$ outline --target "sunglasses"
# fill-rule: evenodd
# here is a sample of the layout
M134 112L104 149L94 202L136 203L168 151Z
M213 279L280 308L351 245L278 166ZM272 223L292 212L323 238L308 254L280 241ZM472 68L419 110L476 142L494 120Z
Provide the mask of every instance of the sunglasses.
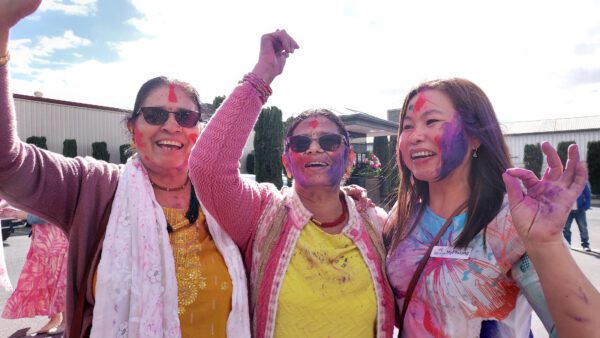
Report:
M170 112L165 109L161 107L141 107L136 115L136 116L140 114L143 115L145 121L152 125L162 125L168 120L169 114L174 114L176 122L182 127L187 128L195 127L197 123L201 121L201 114L195 111L183 109L180 109L175 112Z
M348 145L346 138L339 134L326 134L321 136L317 139L319 146L325 151L333 151L337 150L340 146L343 140L344 144ZM308 150L313 140L310 137L299 135L287 137L286 147L297 153L301 153Z

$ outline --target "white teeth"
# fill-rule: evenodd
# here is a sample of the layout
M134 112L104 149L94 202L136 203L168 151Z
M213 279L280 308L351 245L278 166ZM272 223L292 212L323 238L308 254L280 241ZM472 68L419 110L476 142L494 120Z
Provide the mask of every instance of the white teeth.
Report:
M305 165L307 167L327 166L327 164L323 162L310 162Z
M175 141L169 140L162 140L157 142L158 145L173 146L181 148L183 147L183 144Z
M434 154L433 152L429 151L421 151L411 154L411 158L413 159L422 157L433 156Z

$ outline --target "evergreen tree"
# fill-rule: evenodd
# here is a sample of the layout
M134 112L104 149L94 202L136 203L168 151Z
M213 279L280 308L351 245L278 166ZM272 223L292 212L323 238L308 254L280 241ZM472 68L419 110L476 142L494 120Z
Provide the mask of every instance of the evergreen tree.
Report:
M227 97L224 95L220 96L216 96L213 101L212 106L215 111L217 110L225 99Z
M543 156L539 142L536 144L526 144L524 148L524 156L523 160L525 168L532 171L538 178L541 178L541 172L543 161Z
M92 145L92 155L95 159L102 160L108 162L110 158L110 155L107 149L107 143L103 141L101 142L93 142Z
M282 113L279 108L272 106L263 108L254 129L255 131L254 143L255 157L255 173L257 182L270 182L281 188L283 184L282 178L283 166L281 161L281 157L283 150L283 132Z
M26 143L32 144L42 149L48 149L47 146L46 138L43 136L40 137L36 136L31 136L26 139Z
M77 144L75 139L65 139L63 143L63 155L66 157L70 157L72 158L77 156Z
M565 166L568 156L568 146L575 143L575 141L561 141L563 142L559 142L557 148L557 152L562 163L564 167Z
M594 195L600 195L600 141L590 141L587 145L587 159L588 174L590 185L591 190Z

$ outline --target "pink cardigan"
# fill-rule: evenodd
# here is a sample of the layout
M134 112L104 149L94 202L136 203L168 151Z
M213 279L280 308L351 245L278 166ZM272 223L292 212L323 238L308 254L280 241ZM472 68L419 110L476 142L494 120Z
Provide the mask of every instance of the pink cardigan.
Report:
M212 118L194 148L189 162L190 176L203 207L210 212L240 248L244 257L247 272L249 276L253 336L260 338L273 336L277 309L279 289L300 233L312 215L303 205L294 189L286 188L279 191L271 184L261 184L241 178L238 169L238 162L247 139L258 117L262 104L256 91L250 84L244 82L235 89ZM381 240L381 228L386 216L384 210L371 208L366 214L359 214L352 199L345 197L349 207L349 224L342 230L358 247L371 274L377 299L377 337L391 337L393 333L394 313L394 298L384 272L383 247ZM278 225L282 228L274 232L268 232Z

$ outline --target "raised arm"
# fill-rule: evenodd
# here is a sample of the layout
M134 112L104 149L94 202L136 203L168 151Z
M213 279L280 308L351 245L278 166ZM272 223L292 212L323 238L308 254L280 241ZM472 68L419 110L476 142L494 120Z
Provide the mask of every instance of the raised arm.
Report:
M88 161L81 158L69 159L58 154L42 150L20 141L17 134L17 123L8 81L8 65L0 60L0 196L19 209L38 215L68 232L74 212L80 197L81 186L91 177L106 176L106 183L97 189L99 196L104 190L113 188L117 175L117 165ZM40 0L0 0L0 59L7 60L4 56L8 55L8 46L9 30L20 20L34 11L40 5ZM108 197L113 194L108 191Z
M580 162L577 146L572 144L569 148L567 165L564 171L557 153L548 142L543 142L542 149L548 158L548 168L542 180L538 180L532 172L524 169L509 169L503 176L507 191L513 222L525 245L528 254L538 274L547 303L559 336L564 337L595 337L600 331L600 294L586 277L573 259L562 236L562 229L570 209L585 185L587 176L584 164ZM524 194L520 186L519 178L523 183L528 192Z
M189 164L190 176L199 198L204 207L211 213L244 251L252 234L266 205L277 192L274 186L245 180L240 176L238 165L244 146L253 127L269 90L268 86L282 71L289 53L298 46L284 30L262 36L259 60L253 71L253 75L247 77L224 102L220 108L207 125L192 151Z

